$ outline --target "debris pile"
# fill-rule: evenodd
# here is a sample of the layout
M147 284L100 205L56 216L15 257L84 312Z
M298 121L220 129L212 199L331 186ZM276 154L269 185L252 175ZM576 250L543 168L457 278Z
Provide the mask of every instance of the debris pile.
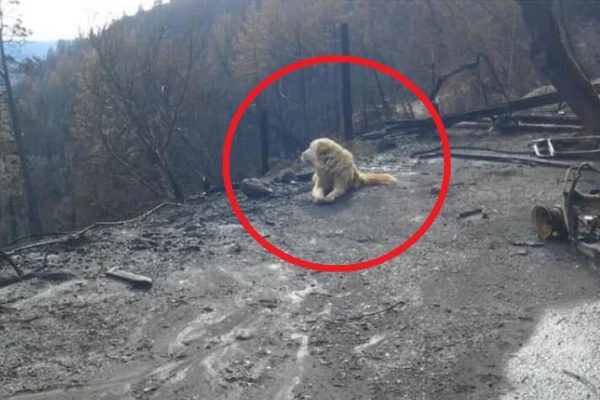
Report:
M593 188L587 194L576 187L583 181L584 173L600 174L600 170L595 167L590 163L585 162L577 166L568 169L564 178L563 195L563 205L546 206L538 205L534 207L532 214L534 228L541 239L559 238L567 240L574 244L576 248L584 254L596 260L600 260L600 190Z

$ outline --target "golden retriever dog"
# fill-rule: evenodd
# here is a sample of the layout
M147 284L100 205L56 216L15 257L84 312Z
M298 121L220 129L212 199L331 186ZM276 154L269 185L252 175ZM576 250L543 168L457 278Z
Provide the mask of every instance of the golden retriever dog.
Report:
M396 180L392 175L384 173L370 173L360 172L355 165L353 155L333 140L326 138L319 138L311 142L307 150L302 153L301 158L303 162L312 164L315 171L312 178L313 185L312 194L314 203L331 203L343 195L349 190L366 185L388 185L396 182Z

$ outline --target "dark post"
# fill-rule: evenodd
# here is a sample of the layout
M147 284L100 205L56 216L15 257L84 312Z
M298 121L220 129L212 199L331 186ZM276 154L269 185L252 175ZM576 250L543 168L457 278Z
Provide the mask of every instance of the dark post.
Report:
M260 132L261 154L261 159L262 175L266 174L269 170L269 163L268 165L269 157L269 135L268 116L267 111L261 108L259 111L259 126Z
M354 136L352 118L353 111L352 110L351 85L350 72L350 63L344 63L341 65L342 77L342 101L343 123L343 127L345 139L348 141L352 140ZM347 23L341 23L341 37L342 55L349 55L350 51L350 47L348 25Z

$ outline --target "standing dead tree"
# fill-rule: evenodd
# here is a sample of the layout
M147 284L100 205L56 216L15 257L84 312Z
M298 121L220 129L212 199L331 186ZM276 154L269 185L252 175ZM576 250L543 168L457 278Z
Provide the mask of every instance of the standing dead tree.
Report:
M600 132L600 99L592 86L577 64L569 55L563 43L559 27L554 16L552 8L552 1L541 1L515 0L520 6L523 19L530 33L531 39L531 57L535 67L548 78L562 97L580 119L589 132Z
M31 169L25 146L23 134L21 127L17 105L13 91L9 65L10 57L6 54L5 43L12 39L22 39L26 37L28 33L27 29L23 27L19 18L12 26L6 26L5 2L0 1L0 85L5 104L8 110L9 124L17 146L17 152L19 156L27 205L29 229L32 234L38 233L42 231L42 224L39 212L39 201L32 182ZM19 5L18 1L13 0L10 5Z

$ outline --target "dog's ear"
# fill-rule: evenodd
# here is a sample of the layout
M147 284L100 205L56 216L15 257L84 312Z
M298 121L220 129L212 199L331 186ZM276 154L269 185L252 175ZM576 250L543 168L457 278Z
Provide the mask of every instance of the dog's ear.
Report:
M319 143L316 147L315 151L316 153L317 158L322 159L322 158L327 156L328 155L332 152L332 148L328 145L325 143Z

